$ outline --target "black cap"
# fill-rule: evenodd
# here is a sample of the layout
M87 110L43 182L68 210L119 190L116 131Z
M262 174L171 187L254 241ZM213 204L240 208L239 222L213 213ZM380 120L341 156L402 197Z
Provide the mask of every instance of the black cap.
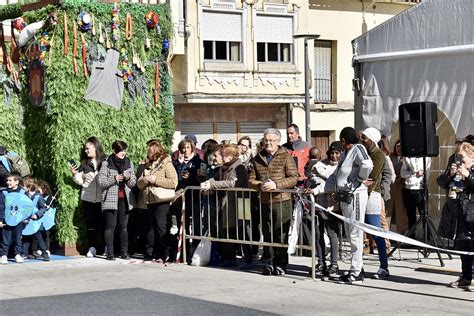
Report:
M340 141L335 141L331 143L326 154L327 155L329 156L330 152L334 151L338 151L342 153L343 149L342 145Z

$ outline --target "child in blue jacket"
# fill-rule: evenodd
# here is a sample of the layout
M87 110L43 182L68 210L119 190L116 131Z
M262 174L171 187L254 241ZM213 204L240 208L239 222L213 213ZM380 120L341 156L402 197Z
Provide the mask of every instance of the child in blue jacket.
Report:
M8 262L7 256L10 244L13 238L13 242L15 257L15 261L18 263L23 263L23 259L21 255L22 251L22 231L25 227L25 223L21 222L15 226L10 226L5 223L5 198L6 194L16 192L24 192L23 188L20 186L22 181L21 175L16 172L12 172L5 175L6 181L7 189L0 192L0 228L2 228L2 241L0 247L1 264L7 264Z
M26 221L35 220L39 220L43 216L47 209L45 201L40 193L37 189L37 183L35 179L30 177L24 180L24 188L28 197L32 200L37 202L36 203L35 207L39 210ZM32 235L27 235L23 236L23 255L27 256L29 251L30 245L34 237L38 241L38 245L40 250L41 250L44 261L49 261L50 257L47 251L46 245L40 230Z

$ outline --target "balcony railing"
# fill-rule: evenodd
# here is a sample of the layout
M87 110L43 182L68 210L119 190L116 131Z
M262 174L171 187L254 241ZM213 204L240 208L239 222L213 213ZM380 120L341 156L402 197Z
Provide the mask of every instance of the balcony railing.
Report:
M314 79L314 87L315 97L314 102L317 103L322 103L327 104L334 103L333 94L333 89L334 75L331 75L331 79L326 78L322 78Z

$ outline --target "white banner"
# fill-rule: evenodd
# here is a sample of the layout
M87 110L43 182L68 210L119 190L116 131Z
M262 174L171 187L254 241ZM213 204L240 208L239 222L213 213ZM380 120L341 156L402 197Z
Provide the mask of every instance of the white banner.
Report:
M474 255L474 252L470 252L453 250L444 249L440 248L412 239L400 234L390 231L385 230L379 227L360 222L354 220L332 212L333 207L330 207L327 209L320 205L315 202L315 207L316 207L347 223L360 229L369 234L396 241L406 244L410 244L422 248L427 248L449 253L461 255Z

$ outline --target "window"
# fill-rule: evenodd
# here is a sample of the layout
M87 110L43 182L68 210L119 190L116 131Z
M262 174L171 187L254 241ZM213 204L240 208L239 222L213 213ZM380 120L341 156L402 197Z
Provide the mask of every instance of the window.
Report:
M257 43L257 62L270 62L293 63L293 16L287 15L275 15L257 14L255 24L255 40Z
M241 42L213 41L203 41L204 49L204 60L224 61L241 62Z
M292 44L284 43L257 43L257 62L283 62L292 63Z
M235 13L203 10L199 25L203 48L203 61L242 62L242 13Z
M314 84L315 94L315 102L320 103L335 103L333 89L334 91L334 82L335 76L333 70L333 43L330 41L323 41L315 40L315 63L314 78L315 86Z

